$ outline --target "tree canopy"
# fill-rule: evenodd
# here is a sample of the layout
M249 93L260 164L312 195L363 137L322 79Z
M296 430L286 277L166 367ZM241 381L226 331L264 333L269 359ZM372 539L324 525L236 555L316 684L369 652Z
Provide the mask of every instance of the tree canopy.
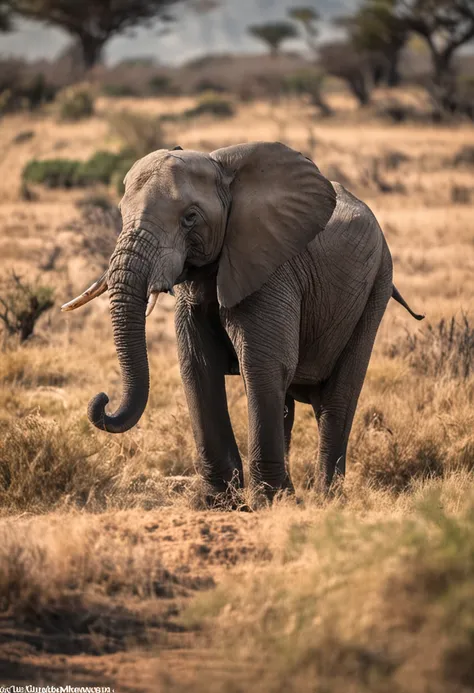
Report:
M278 21L257 25L249 26L248 30L250 34L266 43L273 55L278 54L281 44L288 39L297 37L298 33L295 27L290 22L284 21Z
M336 22L347 29L350 42L356 51L376 57L376 63L385 62L388 84L392 86L398 82L398 64L401 51L408 38L408 29L406 20L399 15L398 0L364 0L359 9L354 15L340 18Z
M399 16L404 21L409 29L419 35L426 41L432 56L436 80L440 81L452 68L452 60L456 50L474 39L474 0L399 0Z
M157 18L167 21L171 18L166 12L173 4L184 0L6 0L12 11L25 17L43 22L63 29L79 41L82 49L84 64L88 69L100 60L104 44L112 37L138 25L147 23Z
M320 16L318 12L312 8L307 6L298 6L300 7L295 7L288 10L288 15L292 20L301 24L304 30L308 47L314 54L316 51L316 40L319 32L316 24L320 18Z

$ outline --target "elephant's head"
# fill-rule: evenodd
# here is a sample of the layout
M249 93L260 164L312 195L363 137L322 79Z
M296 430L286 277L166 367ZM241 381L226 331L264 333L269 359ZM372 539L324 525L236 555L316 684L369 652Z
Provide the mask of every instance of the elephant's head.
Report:
M279 143L254 143L227 147L208 154L187 150L158 150L137 161L125 177L125 193L120 205L124 224L106 274L78 298L64 305L63 310L71 310L91 300L108 289L116 347L123 379L123 395L118 410L110 416L104 412L109 398L102 392L89 403L88 418L99 428L112 432L125 432L137 423L146 407L149 388L149 376L145 334L145 317L152 309L160 292L170 291L174 285L184 280L193 269L213 264L217 266L217 295L221 306L231 308L261 287L281 264L302 251L315 236L325 228L335 206L335 192L330 182L323 177L312 162L299 153Z

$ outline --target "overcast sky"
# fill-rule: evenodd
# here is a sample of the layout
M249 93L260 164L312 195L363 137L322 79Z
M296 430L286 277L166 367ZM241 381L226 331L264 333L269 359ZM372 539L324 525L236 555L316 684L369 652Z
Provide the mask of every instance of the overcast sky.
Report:
M204 17L200 17L191 11L185 12L167 35L160 36L159 26L137 29L132 36L121 36L111 40L107 45L105 53L105 62L112 64L125 57L152 56L162 63L179 63L206 53L235 52L244 51L255 52L262 48L262 44L246 34L246 27L251 24L285 18L287 8L294 6L313 6L325 18L344 13L357 4L356 0L293 0L222 0L222 6ZM0 34L0 52L3 56L12 55L29 59L46 58L52 60L71 40L64 32L36 23L25 21L17 21L17 31L7 34ZM322 25L322 36L331 36L331 27ZM290 50L293 44L287 41L286 46Z

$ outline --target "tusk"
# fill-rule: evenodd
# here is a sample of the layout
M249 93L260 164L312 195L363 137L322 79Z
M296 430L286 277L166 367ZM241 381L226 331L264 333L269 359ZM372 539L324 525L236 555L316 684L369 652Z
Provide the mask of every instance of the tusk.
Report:
M107 289L107 270L101 277L79 296L61 306L61 311L70 311L84 305L104 293Z
M158 299L160 292L152 292L149 297L148 300L146 310L145 317L147 317L151 314L154 309Z

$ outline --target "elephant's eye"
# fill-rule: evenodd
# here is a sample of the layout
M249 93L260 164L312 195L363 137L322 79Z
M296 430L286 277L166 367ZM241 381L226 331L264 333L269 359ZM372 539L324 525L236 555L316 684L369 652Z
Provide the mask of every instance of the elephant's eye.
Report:
M196 222L198 217L197 213L193 211L186 214L182 219L182 224L185 228L189 229L193 227Z

